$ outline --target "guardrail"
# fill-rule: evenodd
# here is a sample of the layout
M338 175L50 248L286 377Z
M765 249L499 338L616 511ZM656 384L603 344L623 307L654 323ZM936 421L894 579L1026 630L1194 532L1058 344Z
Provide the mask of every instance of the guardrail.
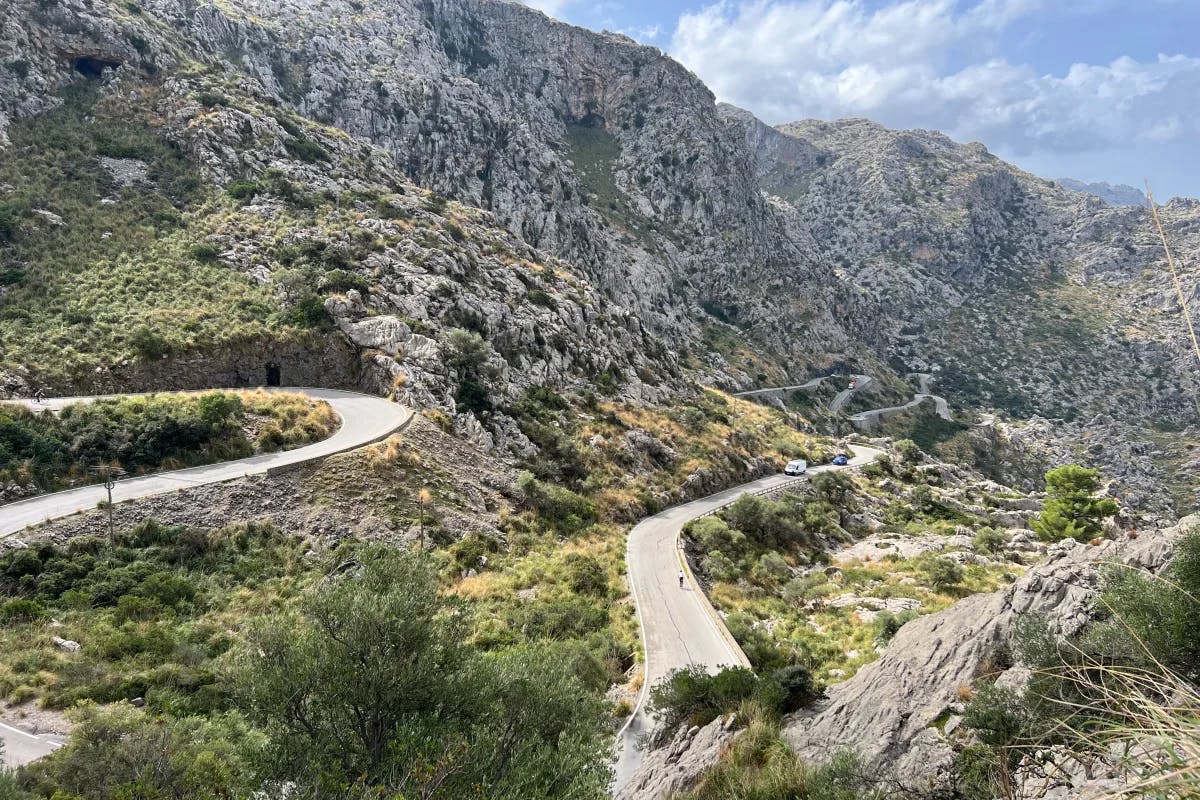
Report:
M808 480L808 475L781 484L752 492L746 492L739 496L738 500L734 500L724 504L697 516L692 519L698 519L716 514L732 506L742 497L747 495L762 496L766 496L780 492L793 487Z

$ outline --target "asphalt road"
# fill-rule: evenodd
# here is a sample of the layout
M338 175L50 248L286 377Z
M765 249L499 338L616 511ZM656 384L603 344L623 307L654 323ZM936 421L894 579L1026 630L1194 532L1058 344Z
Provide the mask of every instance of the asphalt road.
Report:
M4 723L0 723L0 741L3 745L3 751L0 755L0 765L11 768L31 762L47 755L62 746L63 738L52 734L35 735Z
M750 665L687 567L680 551L679 537L684 524L731 503L743 494L764 491L798 480L780 473L675 507L641 521L630 532L627 544L627 571L639 618L645 656L643 684L636 709L619 736L619 751L614 780L616 788L626 783L643 759L639 739L653 728L653 720L645 709L649 689L673 670L696 664L714 673L724 666ZM852 445L853 459L844 468L828 465L811 467L808 474L857 467L872 461L882 451ZM684 587L680 587L678 577L681 570L685 573Z
M383 440L403 427L412 417L413 411L382 398L339 390L291 387L271 390L297 393L328 402L341 418L341 426L331 437L304 447L227 462L117 481L113 491L114 503L173 492L188 487L231 480L248 475L265 473L268 469L307 462ZM91 485L0 506L0 538L11 536L30 526L93 508L107 496L103 485ZM61 745L61 738L49 735L37 736L0 723L0 742L3 746L3 763L9 766L25 764L48 755ZM51 399L39 404L26 403L29 407L56 410L73 403L94 401L93 397Z
M341 426L333 436L319 442L291 450L209 465L118 480L113 490L113 502L120 502L173 492L187 487L227 481L249 475L265 473L268 469L307 462L382 440L405 425L413 415L411 410L382 398L341 390L293 387L272 390L301 394L328 402L342 419ZM91 485L74 489L40 496L0 506L0 538L13 535L29 526L94 508L107 497L103 485ZM32 408L58 409L73 403L94 401L96 397L50 399L40 404L21 401Z
M871 376L859 374L851 376L855 381L855 385L853 389L844 389L839 392L831 402L828 410L832 413L838 413L844 405L848 402L854 392L865 389L873 380Z

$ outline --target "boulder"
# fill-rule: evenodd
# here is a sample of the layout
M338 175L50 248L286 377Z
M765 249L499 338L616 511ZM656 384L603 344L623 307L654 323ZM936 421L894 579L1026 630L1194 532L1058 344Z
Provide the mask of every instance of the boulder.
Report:
M954 751L935 723L950 711L962 688L970 686L1010 639L1017 616L1026 613L1045 614L1056 632L1066 636L1076 633L1091 619L1091 603L1099 587L1099 565L1105 561L1116 561L1155 571L1168 561L1173 541L1180 532L1200 521L1200 517L1190 518L1171 529L1145 533L1137 539L1086 546L1070 540L1050 546L1045 560L1002 591L965 598L942 612L913 620L901 628L879 660L861 668L850 680L829 688L826 699L788 719L784 737L804 760L822 761L839 748L850 747L859 751L869 772L914 788L944 775Z
M735 729L734 715L719 717L704 727L695 726L679 731L667 745L650 750L642 763L633 774L615 793L615 800L660 800L691 788L707 770L717 763L723 750L741 733Z

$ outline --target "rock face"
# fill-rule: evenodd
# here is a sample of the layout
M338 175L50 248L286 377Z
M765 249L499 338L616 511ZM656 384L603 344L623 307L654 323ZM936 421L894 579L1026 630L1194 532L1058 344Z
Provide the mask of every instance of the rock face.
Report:
M879 660L860 669L852 679L829 688L827 699L788 720L784 737L803 758L820 762L841 747L853 747L862 755L868 772L917 788L945 775L954 752L945 734L958 726L955 710L961 711L959 692L970 687L977 677L994 667L998 653L1007 647L1017 616L1030 613L1046 615L1054 631L1067 636L1078 632L1090 619L1089 604L1098 591L1100 562L1115 561L1155 571L1169 560L1173 539L1200 519L1192 517L1172 529L1143 533L1138 539L1088 546L1070 540L1050 546L1046 559L1002 592L968 597L942 612L913 620L902 627Z
M705 772L717 763L723 750L740 733L735 728L733 714L718 718L702 728L697 726L679 731L670 742L647 753L644 761L626 783L615 794L616 800L661 800L692 787Z
M727 386L808 377L814 370L853 360L938 373L938 384L954 405L991 404L1021 415L1079 408L1134 419L1193 419L1185 338L1144 210L1117 207L1016 170L975 144L962 145L929 131L890 131L865 120L806 121L771 129L743 111L716 104L706 86L656 49L559 23L519 4L482 0L389 0L365 5L354 0L232 0L218 4L185 0L146 0L137 15L112 0L13 1L0 33L0 125L54 106L68 81L106 81L119 92L152 77L164 89L157 113L165 132L218 186L278 169L314 192L341 195L402 176L490 214L485 223L503 227L538 264L554 256L604 298L547 313L526 303L533 285L488 263L490 292L468 274L481 255L464 240L448 238L363 259L354 270L385 277L386 303L370 297L368 316L392 316L395 324L351 315L337 324L364 351L367 384L431 377L417 393L447 405L458 377L427 368L386 351L408 339L396 323L444 321L421 311L447 283L470 286L457 312L483 321L488 337L519 330L511 348L528 348L549 322L574 341L601 337L599 361L630 378L646 368L670 372L682 354L700 378ZM1186 201L1164 208L1169 233L1183 256L1200 251L1200 208ZM506 357L514 375L560 383L579 370L577 348L566 347L529 368ZM266 283L279 279L259 241L224 241L230 262ZM329 165L297 163L296 121L280 109L322 126L303 133L335 157ZM135 161L97 165L118 182L137 185L142 178ZM209 65L212 79L178 69L188 59ZM617 339L629 328L640 364ZM365 222L367 230L388 233L387 219ZM431 248L460 262L458 267L430 255ZM435 269L412 270L417 259L429 260ZM279 212L264 201L264 219Z
M1129 185L1121 184L1113 185L1106 182L1097 182L1091 183L1069 178L1060 178L1056 182L1066 189L1095 195L1111 205L1138 206L1144 206L1147 201L1145 194L1139 189Z

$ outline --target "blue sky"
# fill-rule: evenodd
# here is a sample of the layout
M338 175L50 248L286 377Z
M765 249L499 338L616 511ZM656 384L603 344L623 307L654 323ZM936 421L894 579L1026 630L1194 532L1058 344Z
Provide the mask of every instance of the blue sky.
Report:
M1158 198L1200 193L1200 0L711 0L643 2L632 0L525 0L554 17L589 28L615 30L667 52L702 78L721 99L749 109L771 124L804 118L869 117L890 126L939 129L962 141L982 141L995 153L1039 175L1141 185L1148 178Z

